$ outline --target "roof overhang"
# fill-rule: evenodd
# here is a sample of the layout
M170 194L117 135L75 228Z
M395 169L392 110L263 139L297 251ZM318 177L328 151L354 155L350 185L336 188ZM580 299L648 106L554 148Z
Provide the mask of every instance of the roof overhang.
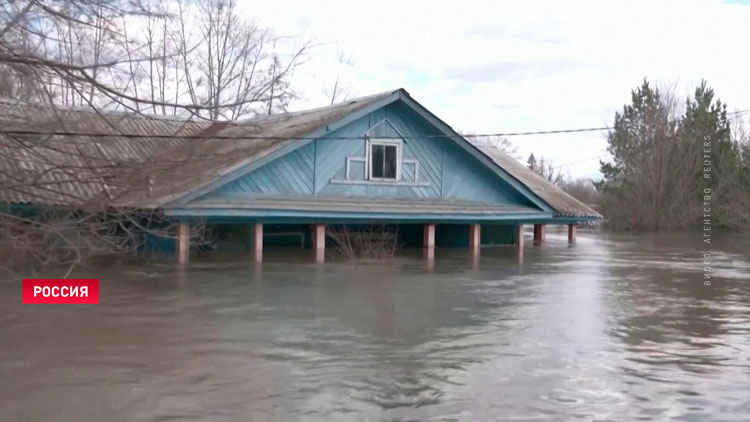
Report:
M403 200L368 198L355 198L306 195L308 196L267 196L224 198L217 200L202 200L166 208L164 214L182 219L270 221L305 223L324 222L337 223L426 223L514 223L536 220L553 220L553 213L541 211L531 206L485 204L469 202L413 200Z

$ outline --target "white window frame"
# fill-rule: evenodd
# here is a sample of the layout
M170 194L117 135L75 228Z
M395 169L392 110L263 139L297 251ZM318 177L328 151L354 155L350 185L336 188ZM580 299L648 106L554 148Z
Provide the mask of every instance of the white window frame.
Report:
M401 179L402 153L402 139L398 138L374 139L369 139L368 137L366 152L366 162L367 180L376 181L380 181L399 182ZM377 178L372 176L372 167L373 163L372 156L372 147L375 145L396 146L396 178Z
M418 184L419 180L419 163L417 160L413 159L402 159L402 164L405 165L413 165L414 171L414 176L413 182Z
M367 169L367 161L366 157L351 157L349 155L346 159L345 180L351 180L351 162L360 162L364 164L364 176L366 179Z

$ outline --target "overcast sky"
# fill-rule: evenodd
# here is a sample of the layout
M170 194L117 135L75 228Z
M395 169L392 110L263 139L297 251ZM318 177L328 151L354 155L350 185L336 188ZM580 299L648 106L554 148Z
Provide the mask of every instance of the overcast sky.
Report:
M247 15L274 29L278 34L293 35L318 43L305 65L295 74L295 84L302 98L291 106L294 110L325 105L329 100L322 90L333 85L337 73L353 97L404 87L417 100L456 129L480 133L528 131L607 126L630 97L630 92L645 77L659 85L674 85L678 94L688 95L704 77L732 110L750 109L750 1L655 2L551 1L538 2L462 1L324 1L276 0L243 4ZM579 134L512 137L523 162L531 151L554 161L574 177L599 177L597 157L607 153L604 133ZM338 52L351 56L351 64L339 64Z

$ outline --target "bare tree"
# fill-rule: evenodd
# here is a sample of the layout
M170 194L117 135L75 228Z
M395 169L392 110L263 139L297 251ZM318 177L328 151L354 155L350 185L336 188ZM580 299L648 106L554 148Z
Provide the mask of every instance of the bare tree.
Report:
M575 179L565 179L561 181L560 186L564 191L585 204L592 206L598 205L600 199L600 195L591 179L585 178L579 178Z
M491 135L478 135L472 132L459 132L465 138L475 145L486 147L488 146L496 148L513 157L518 159L518 149L516 145L506 137Z
M365 225L354 228L344 225L339 226L330 226L327 230L327 237L331 239L334 243L338 252L343 256L349 259L367 258L376 259L384 259L393 257L400 246L397 226L377 225Z
M179 107L169 107L169 103L187 103L194 106L191 110L198 116L212 120L235 120L241 117L284 111L294 95L290 82L294 70L302 63L310 44L305 42L282 53L280 45L291 43L292 39L277 36L269 29L241 16L236 0L201 0L197 2L179 0L166 6L148 7L147 13L122 24L123 40L122 49L127 57L128 68L120 70L124 77L118 78L120 88L134 97L148 99L152 106L147 112L159 114L185 114ZM136 26L140 31L128 30L130 24Z
M307 41L282 53L280 44L291 44L293 39L276 36L272 31L240 16L236 0L202 0L196 3L180 1L166 6L136 3L132 0L75 0L68 2L49 0L18 0L0 9L0 23L3 37L0 41L0 69L17 77L25 73L42 83L48 100L58 104L104 108L116 108L162 114L196 114L212 120L234 120L240 117L283 110L294 96L290 79L297 66L301 64L310 45Z
M341 76L341 69L352 65L353 63L352 54L347 55L343 50L337 51L337 59L338 71L332 87L329 89L327 88L323 90L323 94L330 97L330 104L332 105L336 103L345 101L349 98L351 91L351 87L344 85Z
M28 214L12 203L0 204L0 250L4 258L20 257L41 263L64 263L74 265L90 257L129 252L142 246L147 235L171 237L173 222L156 211L118 205L123 195L146 186L150 192L153 181L179 174L184 165L208 162L242 151L235 150L206 151L204 142L180 137L199 134L212 124L203 120L226 120L283 109L293 95L290 77L309 46L305 43L287 55L278 50L281 42L272 32L240 17L235 0L180 1L164 7L134 0L12 0L0 3L0 94L46 104L44 108L5 107L0 119L0 190L6 198L18 195L37 205ZM168 131L157 135L172 137L160 142L149 140L148 130L135 138L116 138L134 132L133 122L105 111L117 109L143 113L180 115L186 119L158 125ZM118 154L113 150L118 144L142 151L138 154ZM61 133L92 132L103 136L69 136ZM83 106L87 112L73 119L70 113L80 113ZM23 134L30 128L41 132Z
M300 64L309 46L307 42L283 58L277 48L281 40L270 29L261 27L253 20L244 20L238 13L236 0L200 0L190 22L197 22L199 31L196 35L182 29L176 34L179 45L183 46L180 52L186 68L192 70L190 78L185 81L193 103L209 105L208 118L214 120L234 120L242 116L275 112L284 110L294 94L290 88L289 79L293 71ZM184 29L189 23L184 20L189 16L184 10L185 6L181 4L180 27ZM195 38L203 40L202 44L191 48Z

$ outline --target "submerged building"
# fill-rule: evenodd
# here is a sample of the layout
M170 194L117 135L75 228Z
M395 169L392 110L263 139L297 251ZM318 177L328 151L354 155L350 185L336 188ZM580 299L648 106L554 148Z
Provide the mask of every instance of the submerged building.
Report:
M569 225L569 241L574 242L576 224L602 218L597 212L559 189L495 147L474 145L412 98L403 88L318 109L259 117L237 122L190 121L124 113L96 113L84 110L52 111L40 106L8 102L0 104L4 114L0 119L0 136L4 150L0 170L0 203L48 206L126 208L156 210L179 222L176 247L180 262L188 261L190 227L193 223L249 226L249 242L259 260L264 243L282 236L299 237L298 247L312 247L319 259L324 255L327 225L398 225L402 244L426 247L468 247L475 250L486 244L516 244L522 252L523 226L533 224L536 243L543 242L545 224ZM22 189L1 188L2 184L14 184L12 174L35 179Z

